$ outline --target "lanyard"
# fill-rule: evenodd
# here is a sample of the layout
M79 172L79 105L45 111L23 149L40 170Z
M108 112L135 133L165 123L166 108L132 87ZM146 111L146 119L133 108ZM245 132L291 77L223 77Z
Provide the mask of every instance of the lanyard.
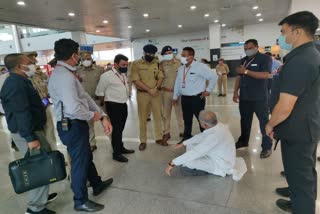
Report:
M55 68L58 67L64 67L65 68L73 74L73 76L81 82L82 80L82 79L78 74L77 76L76 71L74 71L63 65L59 64L58 63L55 67Z
M121 81L126 88L126 82L124 76L122 79L121 76L117 73L115 73L116 75Z
M248 64L246 64L247 60L245 61L243 65L245 69L246 68L255 60L255 56L253 59L248 62Z
M187 82L186 81L187 74L189 73L191 66L191 64L187 70L186 72L186 67L184 67L183 79L183 83Z

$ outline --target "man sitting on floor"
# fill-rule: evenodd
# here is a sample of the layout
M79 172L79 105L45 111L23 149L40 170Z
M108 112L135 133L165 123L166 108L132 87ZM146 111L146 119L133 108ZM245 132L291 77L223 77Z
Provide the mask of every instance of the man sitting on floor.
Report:
M169 176L172 169L176 166L180 166L183 175L191 175L195 176L200 175L212 174L224 177L227 175L232 175L234 180L240 180L241 178L247 170L245 162L242 158L236 158L235 143L234 139L228 127L224 124L218 122L214 112L202 110L199 115L199 120L202 127L206 130L181 144L176 146L176 150L186 146L186 152L182 155L176 158L170 162L165 171Z

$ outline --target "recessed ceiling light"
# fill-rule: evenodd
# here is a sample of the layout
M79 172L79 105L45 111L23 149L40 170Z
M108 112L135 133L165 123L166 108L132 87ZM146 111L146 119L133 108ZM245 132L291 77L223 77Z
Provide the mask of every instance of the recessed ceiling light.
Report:
M146 18L150 16L148 15L150 14L146 13L142 15Z
M259 19L260 22L264 21L264 19L260 18L262 19Z
M26 5L24 1L19 1L18 0L17 5L21 6L25 6Z
M150 32L150 29L146 29L146 32Z
M204 17L209 17L211 15L209 14L205 14Z
M103 20L104 25L105 24L108 24L108 20Z
M100 33L100 30L96 30L97 33Z
M71 12L69 12L68 15L72 17L75 16L75 13Z
M183 26L182 25L178 25L178 28L182 28Z
M259 13L255 15L257 16L258 17L259 17L263 14Z
M194 9L198 8L194 5L190 6L191 11L192 10L196 10Z
M130 25L127 27L130 29L133 27Z
M225 27L226 27L226 24L223 24L220 26Z
M218 20L214 20L214 23L218 23L220 21Z
M253 6L252 9L255 10L259 9L259 6Z

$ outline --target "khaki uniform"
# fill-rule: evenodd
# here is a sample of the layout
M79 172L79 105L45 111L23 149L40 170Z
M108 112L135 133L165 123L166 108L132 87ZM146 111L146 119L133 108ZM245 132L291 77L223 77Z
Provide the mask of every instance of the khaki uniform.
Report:
M229 72L229 68L227 64L221 64L223 65L218 64L216 67L216 71L218 76L218 86L219 94L227 94L227 75ZM222 88L223 86L223 90L222 92Z
M180 61L175 58L174 57L173 61L162 61L160 64L160 70L163 70L164 76L164 78L162 86L162 90L163 112L163 126L164 134L166 134L170 133L171 115L172 110L172 106L173 92L176 79L178 70L181 65ZM174 107L175 112L178 125L180 133L183 133L183 120L181 104L181 99L179 98L176 105Z
M45 136L50 145L51 149L53 150L57 150L57 142L55 134L55 128L53 118L53 114L51 106L50 105L46 107L46 123L44 126L44 130ZM39 94L41 98L41 99L49 97L48 92L48 77L45 73L41 72L36 72L34 76L31 77L31 81L33 85Z
M128 70L127 75L127 80L129 93L129 97L133 96L132 95L132 83L133 85L131 78L132 80L131 76L132 72L131 71L132 66L132 62L129 62Z
M137 96L138 110L140 133L140 139L141 143L146 143L147 139L147 120L149 112L151 111L153 115L154 128L154 132L155 140L162 140L162 119L161 115L162 111L162 97L160 93L156 96L152 96L147 93L137 88ZM132 62L131 73L131 79L133 82L139 80L151 88L155 88L157 84L158 80L162 80L164 78L162 70L159 69L159 64L158 60L154 59L151 63L146 62L142 59Z
M86 92L90 95L93 100L95 100L96 95L95 94L96 88L99 82L100 78L100 77L103 73L104 72L102 67L92 65L94 66L90 67L87 67L89 68L82 66L79 70L78 68L77 73L81 79L82 86L83 86ZM94 128L94 121L92 120L88 121L89 129L90 146L95 146L96 144Z

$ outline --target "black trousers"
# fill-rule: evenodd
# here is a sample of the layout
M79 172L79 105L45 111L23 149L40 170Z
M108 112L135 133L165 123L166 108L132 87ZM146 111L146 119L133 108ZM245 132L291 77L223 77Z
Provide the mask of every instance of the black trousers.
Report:
M317 193L317 182L316 161L317 142L308 142L308 140L301 142L292 142L285 140L281 139L281 143L282 157L286 178L287 182L289 186L290 193L290 197L294 214L315 214L316 201Z
M247 146L249 142L252 123L253 118L253 114L255 113L259 121L261 134L262 134L262 149L271 149L272 147L272 140L267 136L265 131L265 127L269 120L269 117L267 101L246 101L240 100L239 107L241 119L241 136L240 136L238 141Z
M182 96L181 99L182 109L183 113L184 127L184 139L188 139L192 137L192 131L193 117L194 115L197 119L198 121L200 111L204 110L205 106L205 98L201 99L201 95L198 95L194 96ZM205 130L199 125L201 132L202 132Z
M74 201L76 206L84 203L88 200L87 181L89 180L91 186L96 187L100 185L102 181L100 177L97 172L95 165L93 162L93 157L92 153L90 149L89 138L89 127L87 121L74 121L70 123L70 127L69 131L63 132L61 122L57 122L57 130L60 138L63 144L67 146L67 150L71 158L71 174L72 180L71 187L73 191L74 195Z
M106 111L109 117L110 117L111 123L113 127L113 133L112 131L111 141L113 149L113 156L117 156L121 155L124 148L122 139L123 131L124 130L128 114L127 105L126 103L105 102Z

